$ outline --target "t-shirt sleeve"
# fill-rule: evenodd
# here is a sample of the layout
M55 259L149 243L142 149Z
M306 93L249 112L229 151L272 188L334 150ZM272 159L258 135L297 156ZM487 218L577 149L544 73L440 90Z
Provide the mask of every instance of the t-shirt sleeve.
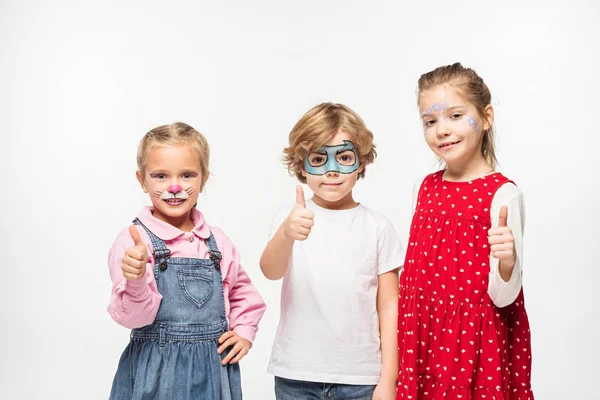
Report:
M405 256L405 250L400 241L391 222L387 218L384 222L379 234L378 243L378 259L377 263L378 267L378 274L380 275L394 269L403 267Z

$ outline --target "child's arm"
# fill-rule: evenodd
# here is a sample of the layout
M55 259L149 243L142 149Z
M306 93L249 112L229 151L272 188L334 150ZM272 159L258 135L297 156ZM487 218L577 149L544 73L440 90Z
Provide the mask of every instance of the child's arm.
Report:
M230 329L238 333L241 337L247 339L251 344L254 340L258 329L258 325L266 309L266 304L251 281L248 275L241 265L239 253L236 248L232 245L232 260L229 266L226 279L232 284L228 296L230 307L229 313Z
M382 363L382 370L379 382L373 396L373 400L386 399L395 399L396 389L396 385L398 374L398 350L397 333L398 311L398 294L399 290L398 281L398 269L394 269L378 276L377 309L378 314L381 345Z
M260 258L260 267L265 277L271 280L277 280L282 278L285 274L292 251L295 240L288 236L285 232L284 221L280 226L272 238L267 244Z
M147 255L152 253L149 239L143 230L136 226L138 232L137 241L137 248L145 245L147 261L145 271L140 272L139 278L135 276L125 262L128 256L127 251L136 247L135 243L128 229L123 229L110 250L108 258L109 270L112 281L112 293L108 311L112 318L122 326L132 329L137 328L151 324L154 320L160 304L162 297L158 292L153 274L153 267L152 258ZM129 280L123 275L130 276Z
M221 354L226 348L231 347L229 353L223 358L222 363L236 363L248 354L256 335L259 323L266 309L266 304L252 283L249 277L240 264L240 254L229 238L219 228L211 228L222 254L222 265L224 293L227 298L226 305L227 317L229 321L229 331L224 333L219 339L218 353Z
M222 360L223 364L238 362L249 352L258 330L258 325L266 309L266 305L257 290L253 285L248 275L238 263L236 268L231 268L231 272L237 270L237 281L229 292L229 298L230 308L229 317L231 330L223 335L219 340L220 345L219 349L219 353L229 346L233 346L229 355Z
M491 213L492 227L489 231L489 243L491 247L490 268L488 291L490 298L497 307L504 307L515 301L521 289L522 281L523 234L525 221L523 193L513 183L506 183L498 189L493 199ZM506 207L506 215L501 211L504 206Z
M403 266L405 259L405 251L390 221L386 219L383 223L378 236L378 289L376 302L379 322L382 362L382 370L379 383L376 388L373 399L395 399L396 385L398 374L398 351L397 334L398 312L398 294L399 290L398 271Z
M264 276L271 280L279 280L285 275L295 240L306 240L314 223L314 213L306 208L302 186L297 186L296 191L296 202L289 214L278 227L276 232L267 244L260 258L260 266ZM281 218L276 216L273 221L275 225ZM274 229L273 224L271 229Z

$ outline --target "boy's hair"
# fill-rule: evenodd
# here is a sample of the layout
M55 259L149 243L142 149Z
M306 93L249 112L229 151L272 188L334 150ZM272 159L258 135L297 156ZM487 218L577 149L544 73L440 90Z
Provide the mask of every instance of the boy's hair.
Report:
M474 105L480 118L486 120L485 111L485 107L491 104L491 94L489 89L480 76L472 69L464 67L459 63L455 63L451 65L441 66L433 70L422 75L418 82L418 94L420 96L425 91L441 85L450 85L455 88L464 99ZM493 125L493 121L488 121L491 127L483 132L482 146L481 150L483 155L491 167L495 167L497 163L495 152L495 133Z
M314 107L307 112L303 116L296 124L289 135L289 146L284 149L283 161L291 175L295 175L300 182L306 183L306 179L302 174L305 159L307 155L323 146L340 130L346 132L354 145L363 169L358 175L358 178L364 177L367 165L373 162L377 155L373 141L373 133L367 129L364 122L358 114L343 104L323 103Z
M147 161L147 155L153 147L162 146L182 145L183 144L191 146L196 155L201 168L202 177L203 179L202 188L209 176L209 167L210 150L206 138L192 127L182 122L178 122L172 124L159 126L146 133L139 143L137 155L137 167L144 175Z

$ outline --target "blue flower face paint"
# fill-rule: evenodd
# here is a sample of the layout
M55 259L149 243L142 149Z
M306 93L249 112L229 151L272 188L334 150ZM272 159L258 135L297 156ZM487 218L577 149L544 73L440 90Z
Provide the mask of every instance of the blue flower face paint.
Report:
M468 115L467 120L468 125L476 131L479 132L479 126L476 120L473 116L469 116Z
M440 112L438 111L444 110L448 108L448 106L447 104L443 104L443 105L438 103L434 103L432 107L434 112Z
M443 118L453 121L463 121L470 127L477 132L481 132L477 119L473 116L464 114L464 106L456 106L450 107L445 103L443 104L435 102L432 106L428 107L423 115L430 114L432 118L424 120L424 133L426 133L428 127L432 126L438 119ZM464 119L460 118L464 116Z
M359 168L359 159L352 141L344 140L343 145L329 146L324 146L317 150L307 155L304 162L304 166L307 173L313 175L323 175L329 172L336 172L344 174L349 174L355 171Z

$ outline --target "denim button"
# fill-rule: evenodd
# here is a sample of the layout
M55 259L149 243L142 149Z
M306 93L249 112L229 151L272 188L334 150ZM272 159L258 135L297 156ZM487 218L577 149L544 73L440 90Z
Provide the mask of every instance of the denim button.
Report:
M159 267L161 271L165 271L167 269L167 265L166 261L164 261L159 264Z

